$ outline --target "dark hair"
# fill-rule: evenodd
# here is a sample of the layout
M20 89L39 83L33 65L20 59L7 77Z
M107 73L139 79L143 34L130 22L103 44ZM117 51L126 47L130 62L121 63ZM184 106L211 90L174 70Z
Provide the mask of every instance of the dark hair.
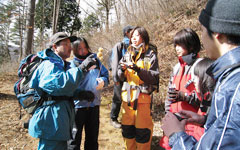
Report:
M78 37L76 41L73 42L72 47L73 45L73 50L77 50L80 43L80 42L84 42L84 44L85 44L87 49L88 49L89 52L90 50L90 48L88 43L86 39L82 37Z
M128 32L129 34L130 32L134 27L130 25L128 25L123 28L123 33L124 37L126 37Z
M240 45L240 36L228 34L224 34L227 38L228 39L228 43L234 45ZM211 39L212 39L212 37L213 31L212 31L209 29L207 29L208 34Z
M177 44L178 45L181 46L188 51L188 53L193 53L197 54L200 50L201 49L201 45L199 37L195 31L189 28L185 28L187 29L183 29L176 33L176 35L175 35L173 40L174 46L175 48Z
M130 37L130 44L132 44L131 41L132 36L135 30L137 30L138 31L140 35L143 40L143 41L145 44L146 45L150 44L149 43L149 39L150 41L149 36L149 35L147 31L144 27L140 27L139 26L135 27L131 32Z
M196 75L199 79L199 83L200 87L199 85L200 94L203 96L205 93L210 92L210 95L212 95L213 91L214 91L215 83L214 79L206 73L206 71L210 65L215 61L208 58L203 58L203 60L199 61L194 68L194 75ZM209 97L211 98L211 96Z

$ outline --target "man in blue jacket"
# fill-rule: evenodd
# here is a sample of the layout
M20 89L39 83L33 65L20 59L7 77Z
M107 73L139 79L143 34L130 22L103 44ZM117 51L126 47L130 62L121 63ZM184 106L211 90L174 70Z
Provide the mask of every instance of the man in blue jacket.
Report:
M70 56L71 52L71 42L77 39L74 36L70 37L65 33L59 32L50 37L50 46L51 47L37 53L38 56L44 60L38 67L34 72L34 73L29 84L30 87L37 90L37 93L41 96L44 101L42 106L38 107L30 120L29 125L29 133L32 137L39 138L39 143L38 150L67 150L67 142L71 137L71 132L74 120L74 111L72 98L75 90L78 86L83 76L83 72L89 69L91 66L96 64L96 60L90 55L83 64L78 67L70 68L70 63L65 60Z
M186 111L182 111L181 114L188 118L181 121L178 121L176 117L171 113L167 113L163 120L162 128L164 132L169 138L169 144L173 150L181 150L179 149L190 150L194 149L201 150L240 150L240 117L239 119L240 112L240 46L240 0L209 0L205 9L203 9L199 17L199 20L202 25L202 41L208 56L215 61L208 69L207 73L215 79L216 85L212 100L210 112L207 117L198 116L197 114ZM188 135L184 131L184 127L187 121L197 123L200 125L204 124L205 132L199 141Z
M121 106L122 101L121 98L121 91L123 83L119 80L117 73L119 62L126 52L128 47L129 47L129 39L131 30L135 27L128 25L123 28L123 32L124 38L122 42L118 42L113 48L112 50L111 61L111 66L112 74L114 85L114 91L112 101L112 105L110 115L111 120L110 120L112 125L116 128L120 128L121 126L122 125L118 122L118 118Z

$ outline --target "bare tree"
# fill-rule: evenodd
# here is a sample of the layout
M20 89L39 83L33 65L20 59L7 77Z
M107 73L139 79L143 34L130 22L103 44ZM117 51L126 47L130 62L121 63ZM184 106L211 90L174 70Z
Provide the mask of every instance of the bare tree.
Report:
M32 46L33 40L34 26L34 22L35 6L35 0L28 0L28 9L27 18L26 22L27 20L26 33L24 39L23 53L22 57L26 57L28 55L32 53Z
M19 48L20 46L19 54L19 58L18 56L19 62L22 58L23 54L23 35L25 34L23 34L25 22L24 24L25 17L24 19L25 15L24 16L25 11L25 0L23 0L23 4L21 7L20 3L17 7L18 7L18 14L19 12L18 19L18 31L20 39Z
M108 33L109 29L109 19L110 11L113 7L115 3L115 0L97 0L98 4L98 5L102 6L103 10L104 8L105 14L105 24L106 30ZM101 8L100 9L101 11Z
M53 17L53 21L52 25L54 26L52 26L53 34L57 32L57 25L59 13L60 5L61 0L54 0L54 4Z
M121 23L121 10L117 4L117 3L114 4L114 8L116 15L117 21L120 26Z

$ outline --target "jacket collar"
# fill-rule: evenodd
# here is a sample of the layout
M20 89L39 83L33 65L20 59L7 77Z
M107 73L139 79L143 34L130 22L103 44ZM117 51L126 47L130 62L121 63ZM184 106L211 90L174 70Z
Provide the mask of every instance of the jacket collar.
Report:
M129 39L129 38L125 36L123 40L123 42L125 45L129 45L130 40Z
M180 64L186 65L184 64L191 65L194 63L198 56L198 54L190 53L190 54L183 56L178 57Z
M211 76L216 80L227 70L236 66L239 65L240 61L240 47L236 47L238 48L233 49L217 59L207 70L207 73Z
M56 64L64 68L66 62L64 62L64 61L60 56L55 53L54 52L51 48L48 48L44 50L37 53L38 57L43 58L41 59L49 60L55 64Z

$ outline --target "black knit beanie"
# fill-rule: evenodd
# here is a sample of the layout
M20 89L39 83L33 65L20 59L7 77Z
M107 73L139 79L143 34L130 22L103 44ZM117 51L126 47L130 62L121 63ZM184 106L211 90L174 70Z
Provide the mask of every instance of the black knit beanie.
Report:
M200 16L199 15L199 20L202 25L208 29L213 32L240 36L240 0L209 0L207 4L205 9L202 10Z

